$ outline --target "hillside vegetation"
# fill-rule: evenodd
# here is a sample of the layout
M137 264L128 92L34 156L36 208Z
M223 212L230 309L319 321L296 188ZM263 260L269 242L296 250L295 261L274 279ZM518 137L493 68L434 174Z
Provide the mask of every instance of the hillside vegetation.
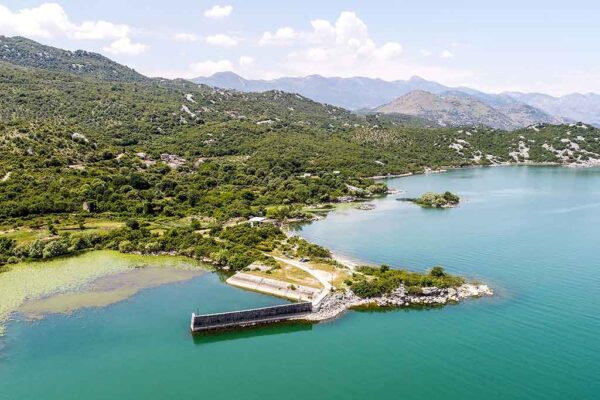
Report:
M539 125L509 133L485 128L426 128L418 124L403 125L400 120L378 116L359 116L341 108L314 102L300 95L281 92L247 93L216 89L181 80L147 79L101 56L74 52L87 60L95 60L94 68L72 70L63 62L28 61L24 54L50 53L53 59L70 56L58 49L47 48L29 40L11 39L11 51L3 54L0 64L0 230L5 232L46 226L50 235L44 240L56 240L50 226L100 217L118 221L133 220L153 222L160 219L177 220L193 217L217 226L253 216L302 217L302 206L335 201L340 197L371 196L386 190L367 176L419 172L434 168L518 162L592 163L600 157L599 130L581 124L566 126ZM166 233L138 230L132 233L111 233L131 244L159 242L151 237ZM108 243L118 249L117 240L88 241L87 247ZM117 80L101 71L122 71ZM185 231L181 237L192 238L194 233ZM14 244L6 243L4 248L14 249ZM124 244L129 251L138 247Z
M149 79L128 67L117 63L99 54L82 50L70 51L42 45L34 41L21 37L8 37L0 35L0 61L7 61L16 65L40 68L60 72L65 72L83 76L92 76L96 78L117 81L145 81Z

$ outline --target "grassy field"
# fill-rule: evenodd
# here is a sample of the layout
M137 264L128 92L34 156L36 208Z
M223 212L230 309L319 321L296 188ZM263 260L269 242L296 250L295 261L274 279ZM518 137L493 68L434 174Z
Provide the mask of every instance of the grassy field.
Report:
M333 273L333 283L334 288L339 289L346 288L344 281L352 277L352 273L347 269L338 267L327 263L319 262L310 262L310 265L315 269L317 269L331 273Z
M322 288L322 286L317 279L306 272L293 266L282 262L278 262L278 267L273 268L266 270L267 269L260 270L251 268L247 271L244 272L260 277L278 280L292 284L301 285L314 288Z
M32 221L30 224L18 227L6 227L0 228L0 237L5 237L13 239L17 242L17 245L27 244L37 240L43 240L53 237L48 228L46 221ZM69 219L59 220L53 224L59 234L72 233L102 233L120 228L125 225L121 222L108 219L96 218L86 219L84 223L84 229L81 229L77 222Z

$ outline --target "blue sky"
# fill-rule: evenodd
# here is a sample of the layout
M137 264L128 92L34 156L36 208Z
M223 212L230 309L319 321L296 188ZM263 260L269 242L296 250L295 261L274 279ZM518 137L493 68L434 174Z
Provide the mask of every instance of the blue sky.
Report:
M464 85L495 92L510 90L544 92L557 95L573 92L600 92L600 2L588 0L554 1L520 1L506 0L501 2L463 1L322 1L172 1L130 0L78 1L60 0L53 2L26 0L0 1L0 34L26 36L43 43L70 49L84 49L100 52L147 75L190 78L229 69L249 78L267 78L316 74L328 76L366 76L394 80L417 75L449 85Z

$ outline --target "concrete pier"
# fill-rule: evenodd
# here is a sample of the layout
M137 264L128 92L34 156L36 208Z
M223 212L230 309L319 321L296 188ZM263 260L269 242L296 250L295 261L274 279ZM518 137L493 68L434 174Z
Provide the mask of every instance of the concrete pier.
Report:
M271 323L285 321L294 318L298 318L312 313L313 307L313 303L309 302L303 302L276 306L223 313L198 315L192 313L190 329L193 333L207 331L244 327Z

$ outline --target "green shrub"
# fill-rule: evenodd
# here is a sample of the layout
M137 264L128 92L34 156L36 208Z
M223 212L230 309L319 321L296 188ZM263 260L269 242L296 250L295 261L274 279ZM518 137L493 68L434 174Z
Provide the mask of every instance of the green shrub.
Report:
M55 257L63 255L68 253L69 244L67 239L57 239L59 240L54 240L47 243L44 247L42 253L42 258L46 259Z

